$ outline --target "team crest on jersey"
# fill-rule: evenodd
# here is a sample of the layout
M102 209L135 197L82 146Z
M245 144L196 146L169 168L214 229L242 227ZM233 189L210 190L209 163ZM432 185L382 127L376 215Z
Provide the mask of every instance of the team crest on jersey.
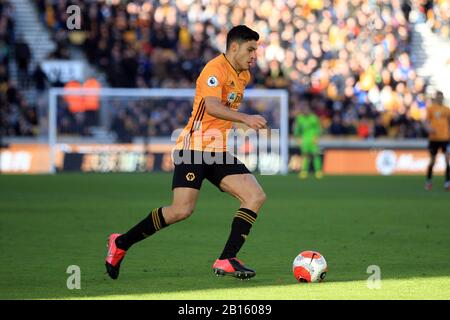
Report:
M441 114L442 113L438 111L436 112L435 112L434 116L435 114L435 118L440 118Z
M216 77L214 76L210 76L212 77L209 77L207 81L207 85L210 87L216 87L218 85L218 81Z
M236 100L237 94L234 92L230 92L232 93L229 93L227 97L227 101L230 103L232 103Z

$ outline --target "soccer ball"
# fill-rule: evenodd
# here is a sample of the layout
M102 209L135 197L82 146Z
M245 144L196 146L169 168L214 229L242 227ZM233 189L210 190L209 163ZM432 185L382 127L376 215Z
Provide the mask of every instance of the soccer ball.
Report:
M298 282L318 282L323 281L325 277L328 270L326 260L319 252L315 251L303 251L294 259L293 264L293 273Z

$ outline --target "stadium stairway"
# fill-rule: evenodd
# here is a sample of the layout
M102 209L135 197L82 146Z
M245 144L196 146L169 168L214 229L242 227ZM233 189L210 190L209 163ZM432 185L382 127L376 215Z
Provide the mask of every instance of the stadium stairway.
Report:
M38 10L32 0L14 0L13 4L15 9L15 35L17 39L21 35L22 35L30 47L32 54L32 58L29 69L31 73L40 61L45 60L54 49L55 51L56 45L52 38L51 34L40 19ZM86 78L94 76L100 81L104 87L107 87L106 76L90 66L88 67L85 76ZM71 47L70 50L71 59L81 61L87 66L89 65L82 50ZM12 59L9 66L11 75L14 80L18 81L17 70L16 62Z
M15 11L15 35L16 41L21 35L29 46L31 51L32 57L29 67L30 74L36 68L37 63L45 59L56 47L55 43L51 38L50 34L43 24L39 20L38 10L30 0L13 0L13 4ZM12 79L18 81L18 76L17 67L14 59L11 59L9 67Z
M56 43L53 41L51 33L46 27L40 17L38 9L32 0L13 0L13 4L15 11L15 36L17 40L21 35L29 45L32 56L29 67L30 75L34 71L38 63L46 59L56 48ZM80 61L84 64L84 75L85 79L95 77L100 83L102 87L109 87L105 74L100 71L88 62L83 51L73 45L70 49L70 59ZM28 101L37 101L38 97L33 85L31 85L28 89L20 88L22 93ZM11 59L9 65L10 76L18 85L19 83L17 67L15 59ZM46 117L46 109L48 97L46 93L41 99L45 99L41 103L43 110L39 111L40 117ZM40 129L40 135L47 136L47 130L46 121L39 121L43 125Z
M447 99L447 102L450 101L450 86L448 85L450 82L450 39L445 39L434 33L426 22L418 22L413 23L411 43L412 45L412 54L413 62L417 69L417 73L428 80L432 89L442 91Z

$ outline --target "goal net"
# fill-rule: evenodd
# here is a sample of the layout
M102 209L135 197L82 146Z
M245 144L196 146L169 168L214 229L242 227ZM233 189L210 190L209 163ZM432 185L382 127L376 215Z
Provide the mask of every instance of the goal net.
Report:
M124 89L120 88L78 89L51 88L49 94L48 127L48 139L50 154L50 171L54 173L62 171L107 172L132 172L171 171L173 167L171 155L177 138L192 112L192 106L195 93L194 89ZM230 130L228 138L228 150L244 162L251 171L263 174L286 174L288 170L288 95L286 90L266 89L247 89L239 110L249 114L260 114L268 120L268 129L256 131L237 125L235 130Z

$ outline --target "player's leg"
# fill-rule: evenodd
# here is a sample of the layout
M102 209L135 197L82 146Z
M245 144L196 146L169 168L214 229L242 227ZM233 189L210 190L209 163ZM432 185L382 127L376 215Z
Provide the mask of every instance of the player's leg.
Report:
M317 143L313 143L312 149L313 157L313 165L315 173L316 178L320 179L321 178L323 177L322 168L322 161L319 150L319 147Z
M161 207L153 209L150 214L126 233L118 237L116 241L117 246L123 250L127 250L134 244L145 239L160 230L172 224L185 219L191 215L194 209L198 196L199 190L191 188L175 188L173 191L173 200L170 206Z
M433 168L435 163L436 155L438 150L435 142L431 141L429 143L430 161L429 165L427 169L427 178L425 186L426 191L427 190L431 190L432 188L432 180Z
M302 153L302 163L301 170L299 174L299 178L304 179L306 179L308 176L310 164L311 155L306 153Z
M432 184L433 168L435 163L436 155L437 154L430 154L430 162L427 169L427 178L425 186L426 191L427 190L431 190L432 188Z
M321 157L320 155L316 153L313 158L313 164L315 172L315 174L316 178L320 179L323 177L322 168L322 162Z
M444 147L445 155L446 166L445 177L445 181L444 188L449 191L450 191L450 142L447 142Z
M213 271L219 275L229 274L238 278L245 279L253 277L256 274L254 270L245 266L242 262L236 259L238 253L244 244L257 217L259 211L266 199L266 195L254 176L249 173L241 174L228 175L221 180L220 185L221 190L230 194L240 201L240 206L233 219L229 236L221 254L213 266Z
M163 215L165 220L168 225L170 225L183 220L189 217L193 213L199 194L199 190L192 188L179 188L173 189L173 201L171 205L163 208Z
M153 234L169 225L185 219L191 215L195 206L204 176L204 165L193 163L194 154L187 154L186 159L174 154L175 168L173 175L172 187L173 191L173 200L170 206L161 207L153 209L150 214L124 234L114 234L110 235L108 243L108 255L105 263L107 271L111 278L117 279L119 273L120 265L127 251L132 245L145 239Z
M107 272L112 279L117 279L120 271L120 265L130 247L135 244L145 239L164 228L170 225L187 218L191 215L195 206L198 196L199 190L191 188L175 188L173 191L173 200L170 206L156 208L152 210L150 214L124 234L114 234L110 235L108 243L108 255L105 264Z
M304 175L303 170L305 167L304 159L305 155L303 145L303 140L299 145L299 149L301 158L302 160L300 168L298 175L298 177L303 179L306 178L305 173Z
M299 174L299 178L304 179L308 177L309 170L310 166L310 159L312 158L311 147L311 142L304 139L302 142L301 150L302 152L302 164L301 169Z

